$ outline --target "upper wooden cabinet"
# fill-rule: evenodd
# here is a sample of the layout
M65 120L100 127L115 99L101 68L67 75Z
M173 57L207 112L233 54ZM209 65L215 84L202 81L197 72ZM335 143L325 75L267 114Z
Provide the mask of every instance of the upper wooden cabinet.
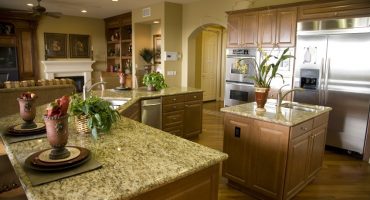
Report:
M296 6L290 8L278 9L274 9L263 11L259 11L233 14L229 15L228 22L228 47L256 47L258 46L270 48L275 46L282 47L295 47L297 10Z
M298 12L298 20L311 20L315 19L336 18L353 17L370 16L370 0L345 0L341 1L322 3L316 3L300 6L299 5Z

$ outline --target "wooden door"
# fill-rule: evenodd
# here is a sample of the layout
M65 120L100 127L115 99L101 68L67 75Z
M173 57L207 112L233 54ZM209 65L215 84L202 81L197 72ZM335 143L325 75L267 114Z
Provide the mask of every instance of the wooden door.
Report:
M291 8L286 8L278 9L277 12L277 26L276 31L277 29L276 36L276 42L279 47L295 47L296 32L297 16L297 10L296 6Z
M258 31L259 29L258 36L258 40L259 44L263 47L268 47L270 48L275 46L276 22L276 10L269 10L267 11L260 11L259 14L259 18Z
M223 170L223 176L243 185L248 185L247 180L248 179L247 174L251 173L250 163L250 159L251 151L250 144L252 137L252 127L253 120L229 114L225 114L224 121L224 144L223 151L229 155L228 159L222 164Z
M184 128L183 126L184 133L184 137L191 137L189 136L200 134L202 130L202 102L200 101L195 101L191 102L186 102L185 104L184 117Z
M311 152L310 153L308 176L309 178L317 174L317 173L321 168L323 160L325 148L326 135L327 129L327 124L325 124L313 130L312 133L310 141L311 142L310 147Z
M227 47L231 48L235 47L239 47L241 40L242 21L242 15L238 14L232 14L228 16L228 23L227 27L228 31L228 40Z
M277 199L282 197L287 157L289 133L289 127L267 122L255 120L253 124L254 125L253 130L252 159L251 163L252 167L251 176L252 185L251 189L266 196L267 197Z
M242 24L243 26L241 36L241 40L242 46L249 47L257 47L258 39L258 12L251 12L243 15Z
M308 168L307 164L309 159L309 139L311 135L311 131L306 133L290 141L290 144L288 152L288 158L287 171L285 185L285 195L284 193L285 198L293 195L305 184L306 178L306 169Z
M202 31L202 54L201 77L201 88L204 92L203 97L204 101L216 100L217 92L216 93L217 85L217 71L219 62L219 58L218 51L219 53L218 44L219 31L211 29L209 30Z

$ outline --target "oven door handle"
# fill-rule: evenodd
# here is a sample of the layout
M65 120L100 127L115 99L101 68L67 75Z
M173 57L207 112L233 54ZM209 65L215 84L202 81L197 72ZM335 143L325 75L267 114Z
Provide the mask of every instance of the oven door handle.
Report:
M228 82L227 80L226 84L234 85L241 86L254 87L254 84L242 83L232 82Z

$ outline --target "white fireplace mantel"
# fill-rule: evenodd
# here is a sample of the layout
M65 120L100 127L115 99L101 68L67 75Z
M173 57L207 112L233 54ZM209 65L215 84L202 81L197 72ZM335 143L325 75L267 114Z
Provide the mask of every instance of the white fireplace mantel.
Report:
M91 85L91 72L93 71L92 66L92 64L96 61L88 60L59 60L55 61L41 61L45 68L44 70L46 79L53 79L59 77L84 76L84 81L88 87Z

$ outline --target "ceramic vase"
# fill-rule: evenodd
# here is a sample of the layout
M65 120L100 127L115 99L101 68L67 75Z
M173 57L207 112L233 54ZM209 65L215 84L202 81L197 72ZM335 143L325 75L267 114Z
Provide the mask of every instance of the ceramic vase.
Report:
M256 111L258 111L262 112L266 111L264 107L266 103L268 95L269 89L270 88L264 88L256 87L255 90L255 98L257 105Z
M70 153L65 147L68 141L68 114L65 115L60 117L56 116L51 117L45 116L44 115L44 119L46 127L47 135L47 139L49 143L52 147L53 148L49 156L50 159L61 159L69 157Z
M20 110L20 114L21 118L26 122L22 124L21 128L24 129L30 129L35 128L38 126L33 121L36 115L36 109L34 105L35 101L35 99L26 100L21 98L17 98L17 99L19 103Z
M147 88L148 91L156 91L156 90L155 86L151 85L148 85Z

